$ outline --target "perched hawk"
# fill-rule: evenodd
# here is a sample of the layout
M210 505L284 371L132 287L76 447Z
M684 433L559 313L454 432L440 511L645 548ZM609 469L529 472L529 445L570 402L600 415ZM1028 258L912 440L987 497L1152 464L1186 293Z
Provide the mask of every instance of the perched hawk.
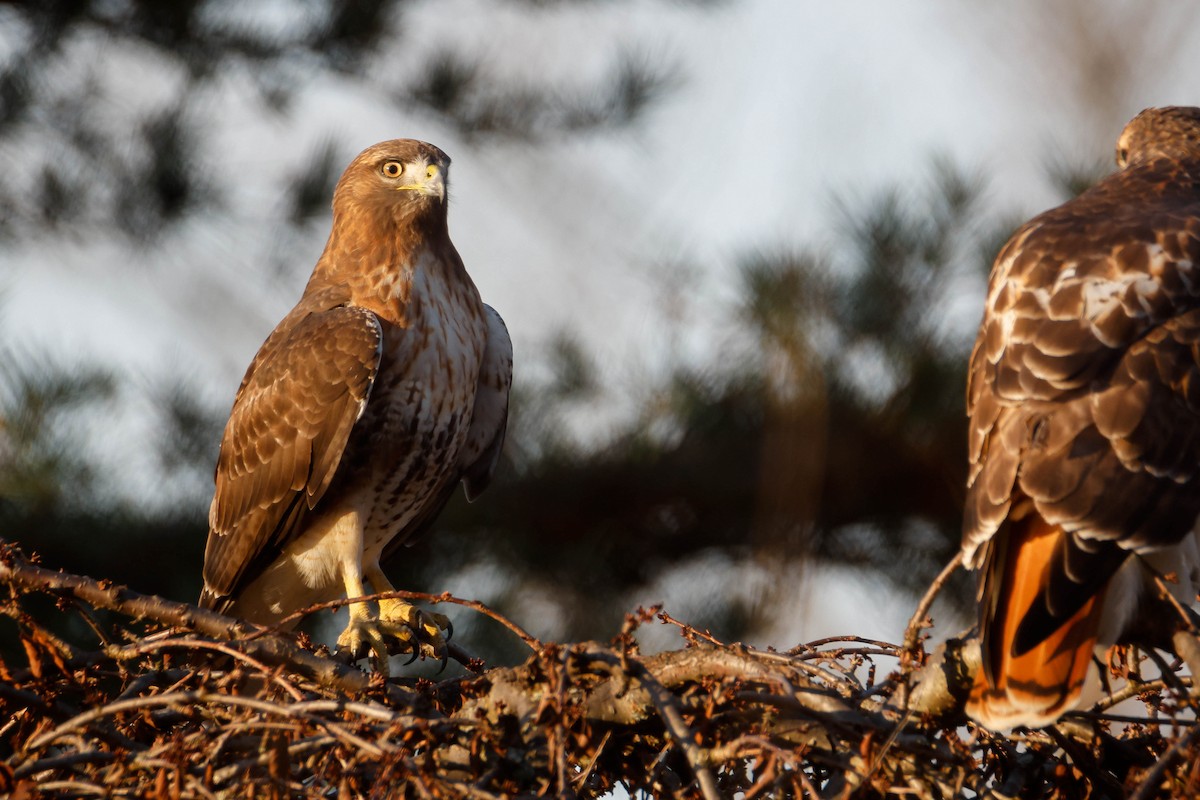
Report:
M1076 198L1031 220L1016 232L998 256L992 271L984 315L971 359L967 395L970 465L962 547L966 565L981 570L980 623L983 664L966 710L990 729L1049 724L1077 703L1097 643L1129 641L1160 645L1179 623L1179 615L1160 604L1153 577L1163 575L1185 607L1195 600L1200 551L1195 532L1200 506L1200 109L1174 107L1144 110L1122 131L1117 148L1118 171Z
M317 601L365 595L364 578L377 593L394 589L379 568L380 560L429 526L461 480L471 500L488 484L504 439L512 363L511 341L501 317L482 301L450 239L447 224L447 156L437 147L411 139L377 143L354 158L334 191L332 233L299 302L267 338L250 365L236 396L220 447L204 566L201 605L266 625ZM383 600L376 612L364 602L350 604L350 622L337 643L357 656L369 648L386 670L385 637L399 637L415 654L443 653L446 619L399 600Z

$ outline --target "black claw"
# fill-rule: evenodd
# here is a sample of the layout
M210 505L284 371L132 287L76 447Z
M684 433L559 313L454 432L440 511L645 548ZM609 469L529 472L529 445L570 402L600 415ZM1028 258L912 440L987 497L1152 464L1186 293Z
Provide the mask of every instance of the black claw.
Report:
M446 633L444 638L447 643L452 639L454 632L454 628L453 624L451 620L447 619Z
M439 669L435 674L439 675L444 672L448 664L449 658L449 648L444 646L441 659L441 665Z
M416 661L420 652L420 645L418 641L414 645L410 659L406 662L405 662L404 666L408 666Z
M334 654L336 658L347 664L353 664L363 658L364 654L360 652L348 648L338 647ZM358 650L362 650L361 646Z

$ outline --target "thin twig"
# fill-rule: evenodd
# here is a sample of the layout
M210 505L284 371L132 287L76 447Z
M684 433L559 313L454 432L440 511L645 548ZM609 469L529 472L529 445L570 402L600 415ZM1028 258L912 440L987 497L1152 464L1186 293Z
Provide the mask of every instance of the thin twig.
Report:
M252 698L206 692L174 692L167 694L141 697L110 703L83 713L51 730L36 737L26 744L26 749L32 751L44 748L66 733L85 726L98 719L128 711L160 706L189 706L212 704L247 708L263 713L301 719L323 728L358 748L375 755L383 755L385 748L362 739L344 730L341 726L319 717L310 712L320 710L334 710L351 704L329 701L282 705ZM369 711L371 707L363 707L360 712Z
M609 741L612 734L612 730L607 730L595 750L586 769L570 781L574 784L577 784L582 787L586 787L589 778L595 769L606 746Z
M13 771L13 777L17 779L47 771L64 767L72 767L78 764L93 763L104 763L111 762L119 757L114 753L105 751L84 751L53 756L22 765Z
M296 700L301 701L305 699L303 694L266 665L228 644L196 639L167 639L150 642L141 642L123 646L108 646L104 648L106 654L117 661L134 658L154 651L171 648L190 649L206 649L222 653L251 666L268 677Z
M673 617L665 611L659 611L656 615L662 622L673 625L681 629L681 635L690 641L698 638L704 640L708 643L717 646L723 646L726 644L714 636L707 630L701 631Z
M696 743L673 694L667 690L636 656L626 653L619 656L592 649L585 654L590 659L614 666L624 666L635 680L639 682L646 691L673 742L679 747L696 776L705 800L720 800L721 794L715 777L707 765L705 753Z
M1186 736L1179 739L1158 759L1154 766L1148 773L1129 800L1146 800L1158 796L1160 785L1169 769L1184 756L1185 752L1200 743L1200 726L1194 726Z
M1195 628L1195 615L1182 605L1167 585L1163 575L1152 569L1147 562L1142 563L1150 570L1154 577L1154 581L1160 593L1161 598L1166 600L1176 612L1186 627L1191 631Z
M959 550L941 571L928 588L918 604L906 627L902 648L902 661L911 662L916 656L920 642L920 632L925 627L930 610L935 599L951 576L962 565L962 554Z
M137 619L149 619L164 625L195 631L217 639L249 639L263 629L258 626L191 605L142 594L112 583L37 567L19 555L13 546L0 540L0 581L38 591L69 594L92 605ZM248 655L271 665L287 665L327 686L341 688L351 693L362 692L369 683L369 676L352 666L317 656L301 648L289 637L275 635L263 637L261 642L250 649Z

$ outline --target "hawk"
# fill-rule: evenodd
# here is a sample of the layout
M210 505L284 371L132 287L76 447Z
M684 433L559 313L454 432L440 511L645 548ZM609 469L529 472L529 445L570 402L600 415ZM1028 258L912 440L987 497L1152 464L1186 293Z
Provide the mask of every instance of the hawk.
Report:
M448 157L436 146L412 140L392 140L367 148L351 162L334 189L332 233L298 303L267 337L241 381L220 446L203 571L202 606L268 625L312 603L365 596L364 579L376 593L394 590L379 562L428 528L461 481L471 501L488 485L504 440L512 366L512 343L500 315L484 304L449 236L447 218ZM337 645L358 657L370 649L381 669L386 670L386 637L400 639L416 655L444 654L448 619L387 598L374 609L364 601L349 604L349 622Z
M1116 146L1119 170L1074 199L1029 221L1015 233L996 258L968 376L969 466L962 549L964 563L981 571L979 596L982 663L966 711L989 729L1048 725L1077 704L1096 645L1127 641L1161 645L1181 622L1178 612L1163 612L1156 576L1187 606L1195 601L1200 559L1196 530L1200 504L1200 108L1171 107L1144 110L1125 127Z

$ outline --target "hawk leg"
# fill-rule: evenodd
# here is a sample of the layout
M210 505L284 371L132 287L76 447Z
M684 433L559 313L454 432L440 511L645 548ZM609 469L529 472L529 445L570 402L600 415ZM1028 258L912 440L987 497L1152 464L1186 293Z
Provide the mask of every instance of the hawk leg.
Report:
M360 600L349 603L349 622L337 640L338 652L348 654L350 658L356 660L365 656L369 649L377 671L386 677L389 673L388 666L389 655L378 618L374 613L369 603ZM347 598L362 597L366 594L361 577L356 571L346 571L343 576Z
M363 602L354 602L349 605L350 621L337 640L339 652L347 653L354 659L364 657L369 650L377 672L385 676L389 675L387 638L399 641L412 655L410 662L418 657L433 657L445 661L448 653L446 640L452 633L452 625L445 615L423 611L402 599L385 599L380 601L378 615L373 613L370 604ZM367 577L375 591L382 593L396 590L376 565L366 569ZM366 594L361 579L348 574L345 579L347 596L360 597Z

